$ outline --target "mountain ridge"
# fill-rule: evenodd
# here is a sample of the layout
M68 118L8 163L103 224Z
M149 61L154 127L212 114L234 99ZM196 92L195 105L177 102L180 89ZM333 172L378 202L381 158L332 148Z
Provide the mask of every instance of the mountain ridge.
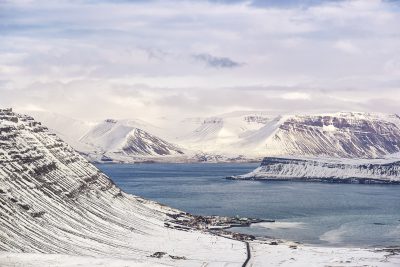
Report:
M75 147L85 155L92 155L91 160L101 162L102 155L120 162L132 162L142 159L160 160L174 162L197 161L200 155L209 155L208 158L215 158L219 161L233 160L238 158L250 161L261 159L266 156L312 156L346 158L377 158L400 152L400 117L395 114L390 114L363 112L342 112L315 114L281 115L268 115L267 112L257 111L253 112L249 111L243 112L239 111L212 117L186 119L179 121L167 121L163 127L157 127L143 121L131 120L117 120L109 119L89 128L85 135L71 143ZM133 127L145 132L156 142L144 142L153 148L142 154L139 147L132 149L138 154L124 155L121 144L127 140ZM106 123L120 130L111 130L112 134L106 132L99 136L95 136L96 128L102 128ZM164 148L157 148L157 143L165 143ZM114 151L119 149L119 153L109 153ZM164 153L166 147L168 147L168 152ZM156 153L157 149L163 153Z

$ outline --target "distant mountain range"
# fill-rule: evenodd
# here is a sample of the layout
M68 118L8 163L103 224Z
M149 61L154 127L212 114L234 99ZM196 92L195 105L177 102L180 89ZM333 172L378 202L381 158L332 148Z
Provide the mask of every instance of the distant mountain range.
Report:
M266 156L298 156L344 158L378 158L400 152L400 117L396 115L358 112L343 112L328 114L298 115L286 115L274 116L262 111L245 111L225 114L218 116L203 118L190 118L180 121L167 121L162 128L137 119L125 120L107 119L98 123L83 122L55 114L42 112L34 114L37 119L42 121L80 152L92 161L106 162L110 161L125 162L146 161L171 161L175 162L196 161L239 161L260 160Z

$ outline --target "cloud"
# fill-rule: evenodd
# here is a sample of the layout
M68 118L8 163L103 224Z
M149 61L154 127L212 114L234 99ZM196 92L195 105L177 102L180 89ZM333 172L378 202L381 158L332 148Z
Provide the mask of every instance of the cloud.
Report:
M56 2L48 0L33 1L0 1L0 106L35 107L82 118L125 117L152 118L163 115L178 117L209 115L240 109L265 109L280 113L347 110L400 112L400 108L393 103L400 101L400 27L399 2L373 0L333 1L302 0L272 1L151 1L61 0Z
M299 99L303 100L307 100L311 99L310 95L306 93L300 92L290 92L282 95L282 98L288 100L299 100Z
M348 41L342 40L340 40L335 43L334 47L346 53L353 54L360 53L360 49L357 47L352 43Z
M219 57L213 56L209 54L195 54L197 55L193 55L193 58L199 61L204 63L208 66L214 68L233 68L242 66L244 64L234 61L227 57Z
M324 3L330 3L339 2L343 0L282 0L278 1L270 0L255 0L251 2L253 6L254 5L260 7L306 7L323 4Z

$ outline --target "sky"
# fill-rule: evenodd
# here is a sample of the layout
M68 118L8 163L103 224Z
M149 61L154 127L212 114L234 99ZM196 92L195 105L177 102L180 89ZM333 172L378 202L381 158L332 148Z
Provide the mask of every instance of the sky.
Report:
M185 0L156 1L146 0L60 0L0 0L0 107L13 107L25 113L32 111L49 111L84 120L96 120L106 118L138 118L149 121L164 117L179 118L214 115L237 110L265 110L275 114L315 113L341 111L358 111L400 113L400 1L378 0L283 0L279 1L265 0L221 0L217 1Z

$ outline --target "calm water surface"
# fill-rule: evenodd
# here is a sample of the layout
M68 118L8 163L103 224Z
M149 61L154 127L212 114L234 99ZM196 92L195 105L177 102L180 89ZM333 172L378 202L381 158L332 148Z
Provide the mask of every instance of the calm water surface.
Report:
M227 180L223 178L232 175L242 174L253 170L259 164L103 164L97 166L110 177L119 186L126 192L134 194L166 204L195 214L206 215L242 216L269 219L274 219L278 222L257 224L247 228L234 229L242 232L265 236L270 236L313 244L372 247L400 245L400 185L365 185L288 182L237 181Z

